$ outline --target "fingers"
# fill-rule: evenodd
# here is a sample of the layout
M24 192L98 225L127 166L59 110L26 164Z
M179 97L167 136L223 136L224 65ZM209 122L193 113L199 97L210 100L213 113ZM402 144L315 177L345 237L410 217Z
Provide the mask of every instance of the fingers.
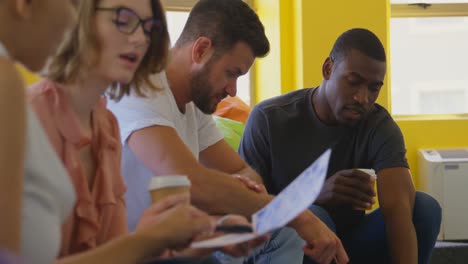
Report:
M190 213L191 217L195 218L202 217L209 217L211 218L207 213L195 207L190 205L188 208ZM215 221L214 219L211 220Z
M335 175L339 177L342 176L349 178L353 178L364 182L368 182L375 181L375 176L371 176L371 175L358 169L350 169L348 170L343 170L336 173Z
M189 204L190 200L190 196L187 194L179 194L177 195L173 195L166 198L156 203L151 205L150 207L145 210L145 213L154 214L158 214L163 212L177 205L182 204Z
M323 244L317 243L319 244L314 244L308 245L304 247L304 254L305 254L314 260L318 263L323 264L327 263L326 261L328 258L330 253L329 252L325 252L325 249Z
M260 184L253 180L247 177L236 174L234 174L233 177L234 177L240 181L248 188L258 193L267 193L265 186L262 184Z
M252 240L247 243L249 243L249 247L251 250L254 249L269 240L269 235L266 235L259 237Z
M335 188L334 199L336 203L343 204L350 204L354 206L355 207L364 208L368 208L372 207L372 205L376 203L374 197L368 195L363 193L356 189L345 186L336 186Z
M341 242L338 238L334 238L330 243L326 245L321 242L315 241L308 245L304 246L303 251L304 249L304 254L312 258L319 263L324 263L328 264L333 262L334 260L336 264L344 264L349 262L349 258L347 255Z
M338 240L337 243L338 248L337 249L335 257L335 260L336 264L345 264L349 262L349 258L340 240Z
M368 179L367 180L363 180L362 178L348 176L346 177L339 177L335 180L335 184L340 185L344 185L358 190L370 196L375 196L376 194L374 189L373 180L372 181Z
M310 253L311 253L310 257L311 257L319 263L331 263L331 262L335 255L336 248L336 244L334 240L322 240L320 241L314 241L310 246L311 248Z
M222 222L217 223L220 225L234 225L238 224L245 225L250 225L249 221L243 216L239 215L227 215L227 217L223 217L223 218Z
M215 226L216 226L216 222L210 217L206 215L206 217L201 215L198 217L196 217L192 219L191 223L187 223L192 226L192 232L193 236L201 235L201 234L214 232Z
M240 243L235 245L229 246L227 246L222 249L223 252L235 257L247 256L249 253L249 247L248 243Z

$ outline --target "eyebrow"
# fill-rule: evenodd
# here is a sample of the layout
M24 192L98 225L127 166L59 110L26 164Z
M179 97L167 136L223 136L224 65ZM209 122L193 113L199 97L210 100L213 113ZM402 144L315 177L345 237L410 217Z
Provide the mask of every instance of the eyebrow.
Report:
M358 73L356 72L350 72L350 75L352 75L360 79L361 80L367 80L367 79ZM383 81L375 81L370 83L373 85L376 85L383 86L384 82L383 84Z

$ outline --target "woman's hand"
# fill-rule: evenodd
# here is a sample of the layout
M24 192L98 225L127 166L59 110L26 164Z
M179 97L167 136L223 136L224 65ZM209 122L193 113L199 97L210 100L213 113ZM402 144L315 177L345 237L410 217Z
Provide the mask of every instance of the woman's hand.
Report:
M205 213L187 203L188 195L174 195L154 204L144 212L137 226L136 233L145 238L150 243L154 243L154 240L162 239L159 243L164 242L167 249L182 249L188 246L194 238L198 237L205 234L211 234L215 226L215 220Z

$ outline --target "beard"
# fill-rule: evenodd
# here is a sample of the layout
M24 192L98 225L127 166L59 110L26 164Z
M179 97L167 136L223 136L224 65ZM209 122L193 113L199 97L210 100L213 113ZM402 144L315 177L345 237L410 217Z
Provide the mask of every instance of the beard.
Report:
M205 114L209 114L209 115L213 114L216 110L218 104L217 97L214 93L215 89L209 82L208 78L210 71L211 67L207 66L194 75L190 83L191 89L191 96L192 100L197 107ZM228 94L223 94L222 98L226 97Z

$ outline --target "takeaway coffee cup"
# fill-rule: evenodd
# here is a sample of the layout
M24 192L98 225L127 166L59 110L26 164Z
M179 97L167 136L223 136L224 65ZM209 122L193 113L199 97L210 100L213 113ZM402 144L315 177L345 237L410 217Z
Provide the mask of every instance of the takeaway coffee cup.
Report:
M369 175L370 175L371 179L370 177L370 182L373 187L375 186L375 182L377 178L375 171L372 169L358 168L360 169L356 169L363 172Z
M179 175L172 175L168 176L156 176L152 178L148 188L153 204L168 196L177 194L181 194L186 193L190 195L190 189L191 183L187 176Z

